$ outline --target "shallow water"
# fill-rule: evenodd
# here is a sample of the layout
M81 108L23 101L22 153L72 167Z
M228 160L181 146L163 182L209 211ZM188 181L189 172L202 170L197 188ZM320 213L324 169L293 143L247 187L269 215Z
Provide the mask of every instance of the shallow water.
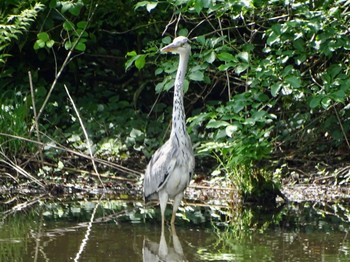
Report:
M148 212L146 221L143 221L145 211L136 203L128 204L116 201L104 201L95 211L95 220L102 218L108 221L88 224L97 202L80 201L80 202L41 204L28 210L5 216L0 225L0 261L143 261L333 261L350 261L350 238L348 234L350 224L341 213L330 212L335 207L326 205L296 204L285 206L278 210L259 212L253 211L248 208L241 209L239 214L231 215L231 224L224 223L224 216L218 218L212 207L190 208L178 217L175 231L167 226L162 238L158 212ZM345 207L337 205L337 210Z

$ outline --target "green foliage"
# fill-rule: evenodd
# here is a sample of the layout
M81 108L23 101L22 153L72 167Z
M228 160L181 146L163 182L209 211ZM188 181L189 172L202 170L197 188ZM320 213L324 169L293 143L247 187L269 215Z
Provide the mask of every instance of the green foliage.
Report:
M62 88L64 84L68 86L83 116L98 155L123 159L134 152L149 156L165 137L170 119L172 97L171 93L179 57L159 53L160 48L172 41L174 35L186 35L191 40L192 54L185 83L185 104L189 122L189 130L199 156L211 155L218 160L219 167L243 192L253 192L260 173L267 185L275 181L264 166L272 157L297 148L303 156L337 152L339 147L347 152L346 142L350 127L349 97L350 93L349 64L348 52L350 48L348 2L344 1L309 2L305 1L203 1L191 0L171 1L117 1L109 0L96 2L79 0L70 1L44 0L39 2L34 0L18 1L1 1L0 62L0 89L3 94L13 89L27 95L29 87L26 82L28 71L32 71L36 107L40 108L54 80L58 85L53 91L39 121L40 129L61 142L82 150L86 147L79 125ZM25 136L25 127L31 125L32 117L26 101L19 101L14 93L6 98L6 105L14 105L12 112L21 115L21 104L27 111L19 117L24 124L20 131L12 133ZM68 61L59 78L55 80L58 70ZM1 113L2 119L14 118ZM3 124L1 132L10 132Z
M21 137L27 137L27 126L29 115L29 111L28 98L24 94L19 91L9 91L0 95L0 108L1 112L0 117L0 132L11 135ZM34 148L31 146L26 146L26 143L21 140L14 138L9 138L5 136L0 136L0 150L5 154L11 155L14 154L19 154L23 153L24 149L28 150Z
M11 1L8 3L4 0L0 7L4 7L8 4L18 4L19 9L15 8L11 10L4 8L2 12L0 10L0 65L6 62L6 57L11 55L6 51L10 46L13 42L18 41L20 36L25 34L35 20L39 12L44 9L44 5L40 3L36 3L32 6L25 7L23 4L22 7L20 1ZM11 12L18 12L16 14Z
M198 92L209 98L215 98L213 103L202 107L190 121L190 130L195 141L200 143L198 153L206 155L211 154L218 160L221 167L240 189L245 193L258 192L253 188L259 185L259 181L265 180L267 185L274 182L273 176L263 171L259 163L282 150L293 148L302 144L301 150L308 154L332 150L347 139L350 113L347 106L350 90L348 73L350 40L348 33L349 23L347 8L334 1L311 3L307 1L292 2L278 1L184 1L167 1L150 6L153 2L147 1L140 2L135 6L138 10L145 7L154 14L170 9L173 15L181 14L187 24L180 23L176 25L178 35L185 31L185 35L192 34L197 35L192 39L193 53L189 68L188 77L191 81L188 95ZM156 86L156 92L168 91L172 86L177 63L154 56L158 59L155 74L163 76ZM165 44L170 40L164 37L159 45ZM194 21L197 26L188 31ZM152 56L148 56L149 64L152 64ZM256 174L263 177L260 180Z

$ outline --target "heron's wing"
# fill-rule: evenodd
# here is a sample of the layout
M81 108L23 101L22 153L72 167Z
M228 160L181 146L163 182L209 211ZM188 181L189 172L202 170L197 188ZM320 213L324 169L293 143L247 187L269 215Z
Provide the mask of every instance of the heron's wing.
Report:
M169 174L173 171L176 163L176 148L172 146L170 139L166 143L155 152L147 167L144 178L144 194L145 198L147 198L157 191L163 186L167 179Z

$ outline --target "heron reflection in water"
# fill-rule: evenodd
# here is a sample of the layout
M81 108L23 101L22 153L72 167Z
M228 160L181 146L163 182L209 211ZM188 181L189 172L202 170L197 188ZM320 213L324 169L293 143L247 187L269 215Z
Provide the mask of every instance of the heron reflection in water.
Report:
M175 226L171 224L172 247L167 245L167 243L165 239L164 230L161 231L161 235L159 243L154 242L144 238L142 254L143 252L143 262L156 262L160 261L165 262L178 262L187 261L184 254L182 246L178 237L176 233Z

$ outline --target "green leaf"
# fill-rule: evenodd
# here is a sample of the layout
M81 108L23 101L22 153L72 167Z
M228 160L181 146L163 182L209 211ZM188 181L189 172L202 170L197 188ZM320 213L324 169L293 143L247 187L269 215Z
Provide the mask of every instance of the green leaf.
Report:
M313 109L319 106L321 101L323 97L324 96L316 96L314 97L313 97L309 103L310 108Z
M188 36L188 29L186 28L181 28L178 33L179 36Z
M167 37L162 38L162 43L167 45L171 43L171 38L169 36L165 36Z
M146 6L147 11L150 12L157 6L158 2L149 2Z
M272 32L268 38L266 44L267 42L267 45L271 46L276 43L280 41L280 35L275 33L276 32Z
M248 63L249 61L249 53L247 52L242 52L240 53L236 56L244 62Z
M138 70L139 68L139 70L143 68L145 64L146 55L138 55L135 61L135 65Z
M293 70L293 68L294 70L293 65L289 65L287 66L283 69L282 76L285 77L290 74Z
M282 86L283 85L279 82L274 84L271 86L271 95L274 97L276 97L278 94Z
M46 47L45 46L45 42L39 39L39 40L36 41L34 45L34 49L36 50L42 48Z
M86 46L85 43L84 43L81 41L80 41L76 44L75 49L82 52L84 52L86 50Z
M187 92L189 88L189 81L186 79L185 78L183 85L183 89L184 93L188 93Z
M321 104L324 109L328 109L331 104L332 100L328 97L325 97L321 100Z
M40 43L44 43L42 41L38 40L34 43L33 49L34 47L34 50L37 50L43 47L44 45L45 47L45 42L43 46L40 45Z
M82 7L83 6L79 4L75 4L72 8L69 9L69 11L72 15L77 16L80 14L80 11Z
M237 125L228 125L225 129L226 134L228 137L232 137L233 133L235 133L239 128L239 126Z
M339 103L340 102L344 102L344 101L347 97L345 92L343 91L345 90L341 90L341 89L337 91L333 93L332 92L332 97L335 101Z
M60 1L61 6L62 5L61 9L61 13L64 13L68 10L73 7L73 3L64 1Z
M136 10L141 7L146 7L147 11L150 12L158 5L158 2L144 1L140 1L142 2L139 2L135 5L134 10Z
M64 45L66 50L70 50L72 48L72 44L71 41L67 40L69 41L66 41Z
M300 52L304 52L305 48L305 43L303 39L300 38L298 39L294 41L293 40L293 45L295 49L296 49Z
M77 28L81 29L85 29L87 26L88 22L86 21L81 21L77 23Z
M229 123L225 121L219 120L211 119L206 126L206 128L214 128L225 127L229 125Z
M57 6L57 0L51 0L49 4L49 8L56 8Z
M37 34L37 38L44 42L47 42L50 38L48 34L49 33L43 32Z
M256 111L252 114L252 118L255 122L258 121L262 121L264 120L267 113L265 113L267 112L262 110L260 111Z
M155 71L155 75L161 75L159 74L163 73L163 68L157 68Z
M210 51L212 52L208 52L210 53L204 57L204 58L206 62L211 64L212 63L215 61L216 57L216 55L214 51Z
M198 70L199 71L194 71L190 73L188 77L189 77L190 80L197 81L203 81L204 79L204 74L203 72Z
M295 76L287 76L289 77L285 77L287 78L285 79L287 83L291 85L291 86L295 88L299 88L301 85L301 81L299 77Z
M46 42L46 46L49 48L52 48L55 42L55 41L51 39L52 40L50 40Z
M236 64L234 63L226 63L221 65L217 68L221 71L224 71L229 69L230 68L234 67Z
M239 64L239 65L235 67L235 70L236 74L239 74L245 71L249 66L249 64L242 63L244 64Z
M137 55L136 51L132 50L134 51L127 52L127 54L126 55L130 57L133 57Z
M230 62L235 61L236 61L235 57L231 54L226 52L221 52L223 53L219 53L217 56L220 61Z
M70 21L66 21L63 23L63 27L67 32L68 30L68 32L73 30L74 28L74 27L73 23L69 22Z
M331 77L333 79L341 72L342 68L342 66L338 64L333 64L328 68L327 72L328 70L328 73Z

